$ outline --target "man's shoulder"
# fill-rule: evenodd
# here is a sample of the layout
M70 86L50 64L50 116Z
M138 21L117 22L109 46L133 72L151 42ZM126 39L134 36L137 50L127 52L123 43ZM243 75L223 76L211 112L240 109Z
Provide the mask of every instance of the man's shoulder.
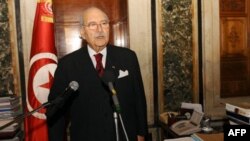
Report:
M65 55L61 58L60 57L60 61L65 61L74 59L78 58L82 56L84 51L82 50L84 50L82 46L81 48L78 49Z
M132 50L126 47L123 47L112 45L107 46L109 47L111 51L117 54L133 54L136 53Z

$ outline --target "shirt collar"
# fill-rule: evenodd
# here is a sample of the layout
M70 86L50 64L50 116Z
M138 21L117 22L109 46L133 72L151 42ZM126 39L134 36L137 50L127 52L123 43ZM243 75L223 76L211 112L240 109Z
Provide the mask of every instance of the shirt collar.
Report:
M90 57L92 61L94 66L96 66L96 61L94 55L97 54L96 51L94 51L88 44L87 46L88 52ZM102 60L103 67L105 68L106 62L107 51L107 47L104 48L104 49L99 52L100 53L103 55Z
M88 45L87 44L88 51L90 56L92 56L96 54L97 54L96 51L95 51ZM99 52L98 53L101 53L103 56L103 58L106 58L107 51L107 47L104 48L104 49Z

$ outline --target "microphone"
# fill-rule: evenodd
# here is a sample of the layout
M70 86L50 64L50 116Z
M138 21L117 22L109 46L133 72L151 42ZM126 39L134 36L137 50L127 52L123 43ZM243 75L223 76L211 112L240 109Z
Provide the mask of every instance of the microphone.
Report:
M107 85L112 94L112 99L115 107L115 111L118 113L122 112L121 111L121 110L119 102L117 95L117 93L113 85L113 81L114 82L116 78L114 72L112 71L107 70L107 72L106 70L102 78L103 82Z
M54 115L54 114L58 109L63 107L66 101L68 101L71 96L72 96L71 93L73 93L78 90L79 86L78 82L74 81L71 81L68 86L64 91L63 94L62 94L54 99L54 100L47 102L49 107L47 110L46 115L46 116L50 116Z

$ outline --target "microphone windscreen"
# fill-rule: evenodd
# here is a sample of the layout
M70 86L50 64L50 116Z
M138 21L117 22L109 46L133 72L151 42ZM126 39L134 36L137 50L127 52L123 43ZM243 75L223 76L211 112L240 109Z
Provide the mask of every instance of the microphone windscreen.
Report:
M114 71L108 70L106 70L103 75L101 79L102 79L104 83L108 85L109 82L114 82L116 78L115 75Z
M78 82L74 81L71 81L69 85L70 88L74 91L76 91L79 87L79 86Z

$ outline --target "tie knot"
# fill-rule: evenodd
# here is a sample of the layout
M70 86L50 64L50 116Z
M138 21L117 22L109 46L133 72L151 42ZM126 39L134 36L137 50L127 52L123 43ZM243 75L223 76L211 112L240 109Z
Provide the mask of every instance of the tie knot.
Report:
M98 62L102 60L102 56L104 56L100 53L94 55L97 62Z

